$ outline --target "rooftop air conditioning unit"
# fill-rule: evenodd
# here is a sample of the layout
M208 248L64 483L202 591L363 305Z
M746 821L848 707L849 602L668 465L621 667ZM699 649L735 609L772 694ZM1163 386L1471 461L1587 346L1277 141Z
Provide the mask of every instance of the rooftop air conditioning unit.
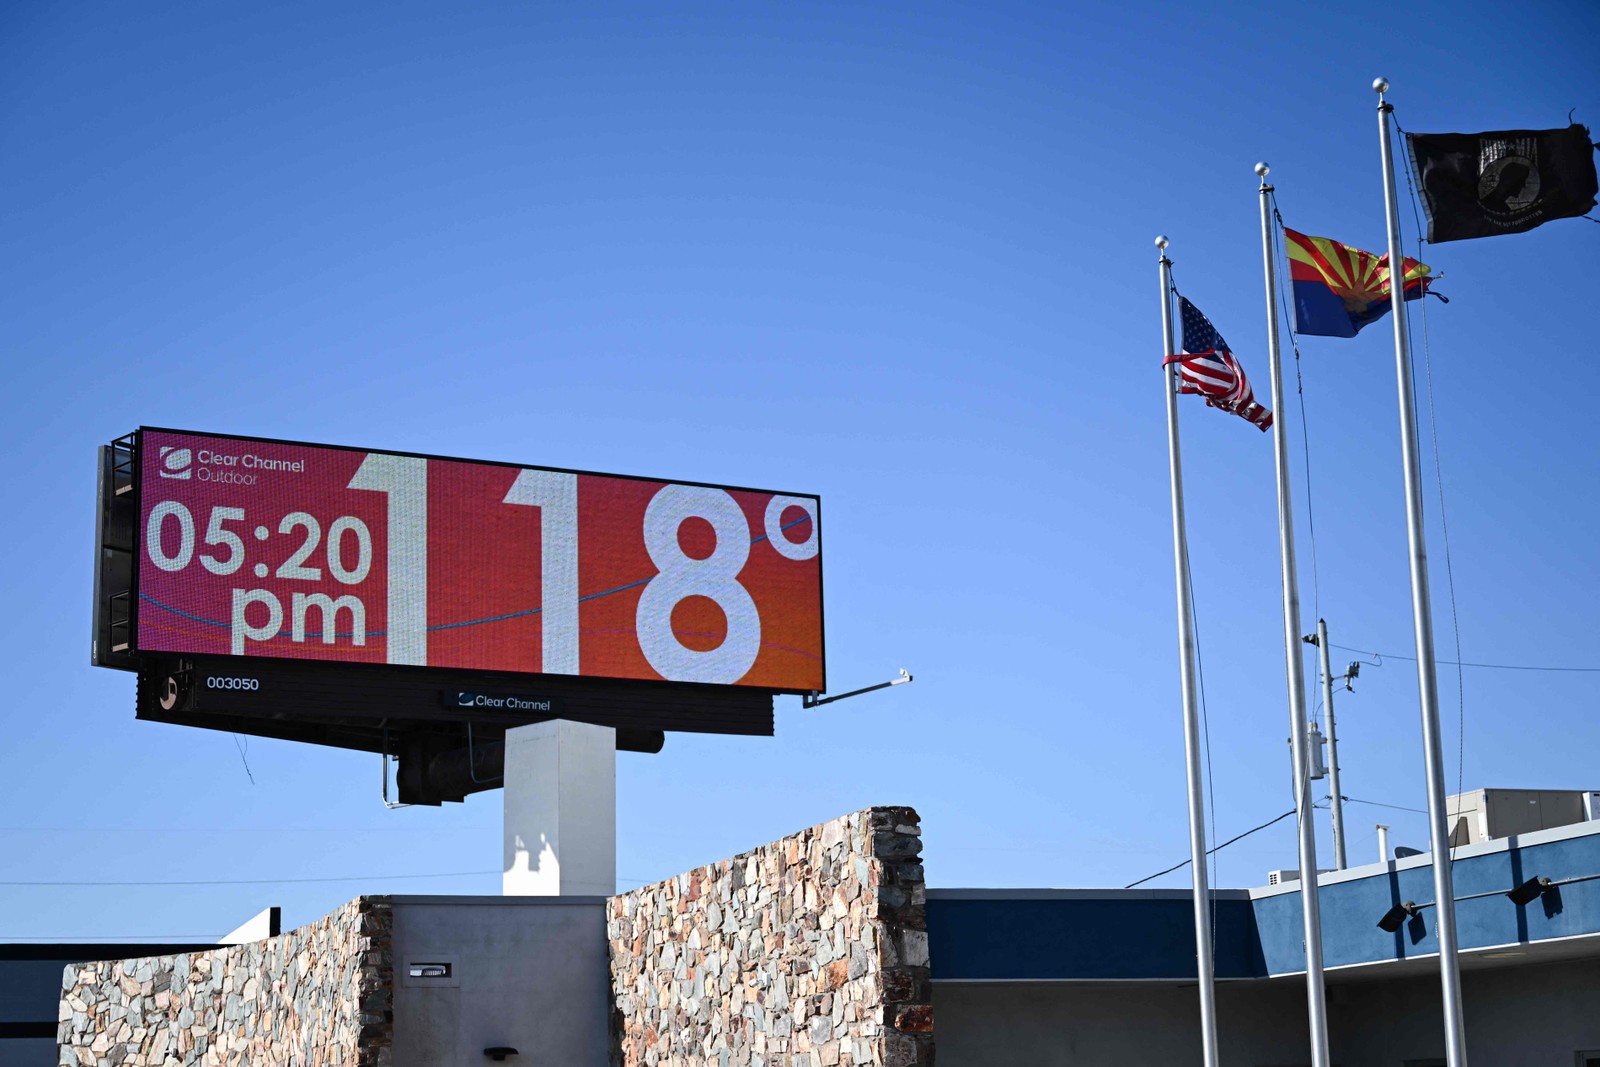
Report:
M1268 871L1268 886L1275 886L1298 880L1299 876L1299 869L1280 869Z
M1589 791L1584 794L1584 814L1586 820L1600 820L1600 791Z

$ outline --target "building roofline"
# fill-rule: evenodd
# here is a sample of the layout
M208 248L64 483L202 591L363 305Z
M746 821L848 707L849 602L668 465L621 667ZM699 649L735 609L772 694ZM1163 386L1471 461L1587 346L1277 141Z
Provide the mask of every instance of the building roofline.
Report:
M926 892L929 899L948 900L1190 900L1192 895L1190 890L1182 889L1060 888L1009 888L955 887L951 888L929 888ZM1246 889L1217 889L1210 892L1213 900L1250 900L1252 894Z
M1477 843L1458 846L1452 850L1452 859L1457 861L1588 836L1600 836L1600 820L1590 820ZM1425 852L1414 856L1362 865L1324 873L1318 876L1318 885L1323 887L1413 869L1431 867L1432 854ZM1275 886L1252 887L1246 891L1252 900L1300 891L1298 879Z

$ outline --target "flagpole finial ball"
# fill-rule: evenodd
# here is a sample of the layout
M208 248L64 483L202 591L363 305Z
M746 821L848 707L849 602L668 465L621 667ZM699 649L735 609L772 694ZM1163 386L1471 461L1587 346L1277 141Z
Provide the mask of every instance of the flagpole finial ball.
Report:
M1168 238L1164 235L1158 235L1155 239L1155 244L1158 249L1165 250L1169 244Z
M1385 78L1381 76L1374 80L1372 87L1374 91L1381 94L1387 92L1390 87L1389 81Z
M1268 164L1264 162L1258 162L1254 168L1254 173L1258 176L1264 178L1269 174L1270 168Z

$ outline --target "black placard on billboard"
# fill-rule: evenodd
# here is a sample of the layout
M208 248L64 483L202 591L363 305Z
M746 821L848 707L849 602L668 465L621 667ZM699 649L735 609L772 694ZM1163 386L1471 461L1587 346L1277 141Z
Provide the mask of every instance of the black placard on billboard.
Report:
M381 752L383 735L412 728L449 730L469 724L493 731L559 717L609 726L622 731L683 731L769 736L774 732L771 693L717 686L672 686L545 677L536 690L525 676L439 671L410 671L376 666L357 670L341 666L228 657L149 658L139 675L138 716L146 719L263 734Z

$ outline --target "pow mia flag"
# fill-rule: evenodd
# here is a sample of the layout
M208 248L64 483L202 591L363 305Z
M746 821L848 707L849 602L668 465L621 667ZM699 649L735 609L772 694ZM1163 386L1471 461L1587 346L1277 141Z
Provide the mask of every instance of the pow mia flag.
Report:
M1583 216L1596 205L1597 175L1588 129L1575 123L1564 129L1499 131L1470 134L1407 134L1409 149L1423 194L1428 221L1427 240L1431 243L1523 232L1555 219Z

